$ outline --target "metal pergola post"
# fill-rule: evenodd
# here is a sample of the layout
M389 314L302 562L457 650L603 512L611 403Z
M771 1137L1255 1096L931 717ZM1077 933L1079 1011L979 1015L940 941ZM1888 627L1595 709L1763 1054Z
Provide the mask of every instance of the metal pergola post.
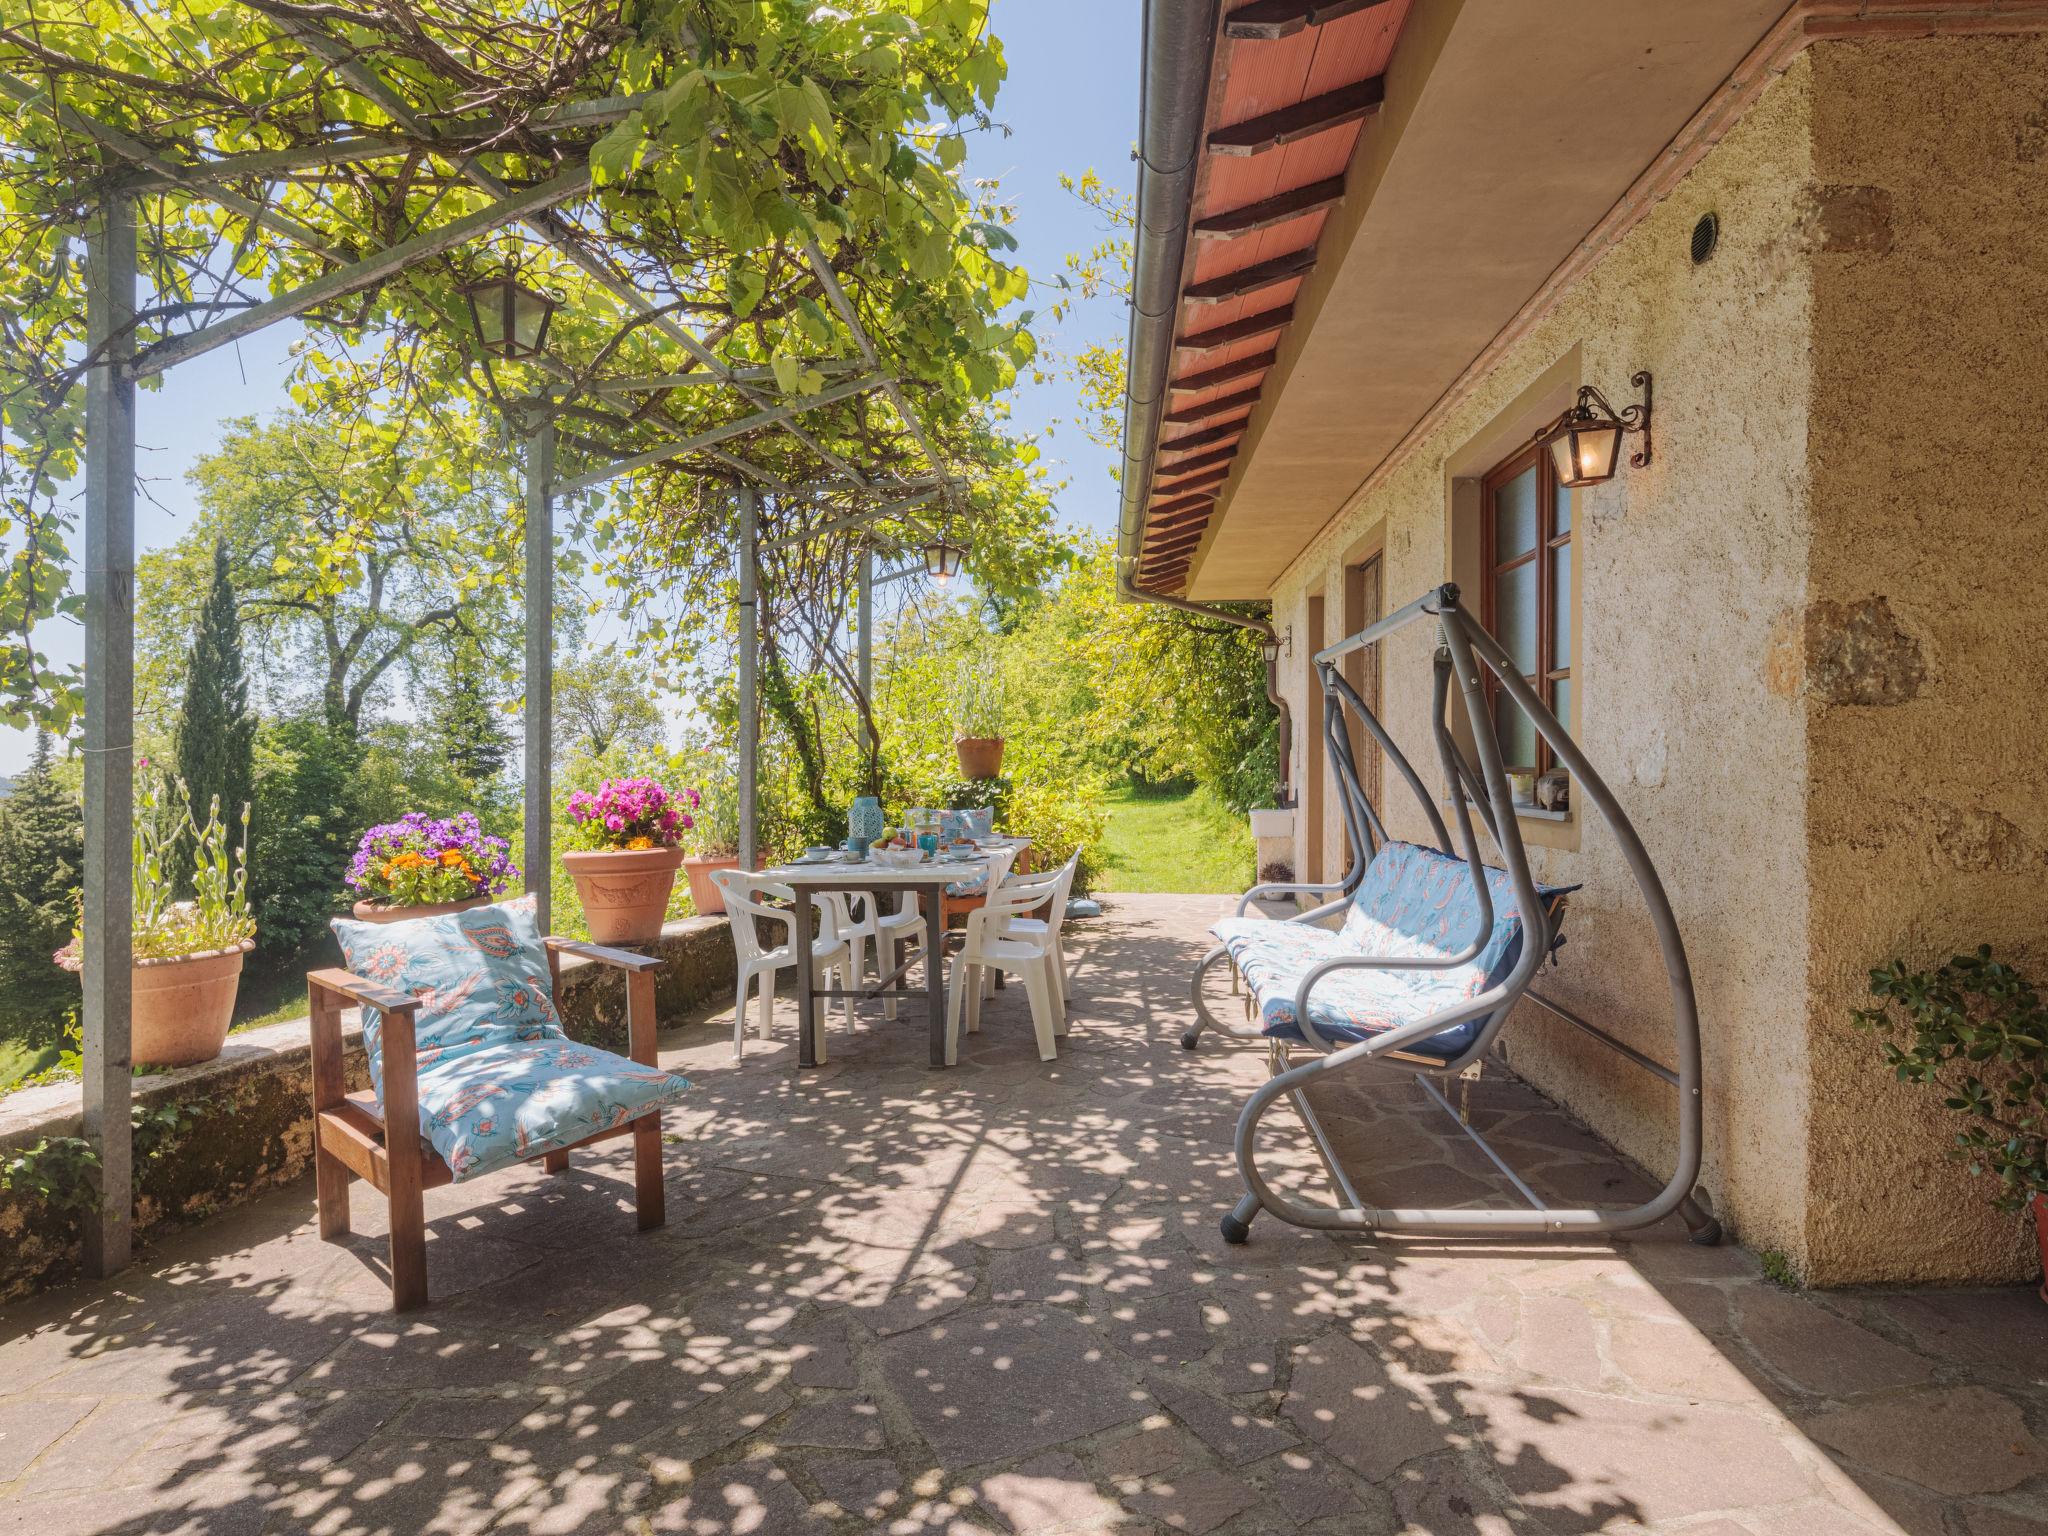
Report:
M85 1221L84 1262L87 1273L100 1278L124 1269L130 1259L133 1195L131 1104L133 675L135 442L134 323L138 265L136 211L132 197L109 191L102 199L87 234L87 339L92 365L86 374L85 626L83 952L83 1130L98 1153L98 1209Z
M856 615L857 632L857 680L862 699L862 738L865 749L871 754L876 744L872 728L873 698L872 603L874 571L873 543L863 539L859 558Z
M555 429L549 422L528 440L525 467L524 620L524 868L526 889L536 897L537 915L543 932L552 932L551 863L554 626L553 591L555 570L553 512Z
M758 759L760 731L758 678L757 493L748 486L738 488L739 527L736 552L738 567L738 726L739 855L743 870L756 868L758 849Z

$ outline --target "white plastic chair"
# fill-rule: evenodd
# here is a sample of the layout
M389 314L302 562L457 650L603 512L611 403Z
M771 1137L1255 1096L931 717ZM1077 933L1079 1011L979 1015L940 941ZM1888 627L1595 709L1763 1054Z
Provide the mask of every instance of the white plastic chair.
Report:
M759 977L759 1011L757 1034L762 1040L769 1038L778 972L796 967L793 910L766 905L759 897L793 901L792 889L740 870L718 870L711 873L726 902L738 964L738 976L733 1047L736 1061L742 1060L749 989ZM816 903L821 928L812 945L814 984L820 986L851 987L857 974L853 947L839 929L837 911L828 899ZM788 937L781 945L764 949L755 919L764 919L781 924ZM853 1010L851 998L842 1000L848 1025L852 1025ZM819 1028L818 1061L825 1060L823 1030Z
M1063 939L1064 921L1082 850L1077 848L1066 864L1052 875L1054 882L1048 909L1050 916L1044 919L1026 916L1012 917L1003 924L1003 936L1031 937L1047 940L1054 960L1053 975L1057 998L1062 1016L1067 1012L1071 993L1071 971ZM1023 877L1009 882L1012 888L1027 883L1043 883L1039 877Z
M1015 881L991 888L983 906L968 915L963 948L955 962L948 988L946 1061L956 1064L963 1012L969 1033L978 1031L983 984L997 969L1019 976L1027 993L1040 1059L1048 1062L1056 1058L1056 1037L1068 1033L1055 972L1058 965L1049 933L1005 933L1008 922L1023 917L1051 897L1063 875L1057 872L1045 877Z
M892 975L915 949L922 945L925 926L920 899L914 892L901 893L895 912L881 912L879 898L870 901L858 922L851 916L849 898L839 895L840 932L852 942L854 975L866 975L867 945L873 943L876 977ZM1016 848L1002 846L988 851L989 888L1001 885L1016 857ZM897 1016L897 998L893 992L884 994L885 1016L893 1021Z

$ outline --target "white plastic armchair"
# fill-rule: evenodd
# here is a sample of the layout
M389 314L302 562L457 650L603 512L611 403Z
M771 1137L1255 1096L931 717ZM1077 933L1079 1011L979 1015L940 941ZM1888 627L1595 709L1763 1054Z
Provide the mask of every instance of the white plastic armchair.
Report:
M1067 907L1083 850L1078 847L1068 861L1057 870L1035 877L1013 877L1004 886L1005 892L1029 887L1046 889L1049 899L1046 903L1047 917L1043 919L1026 915L1006 919L1002 930L1005 936L1034 937L1048 941L1054 964L1052 972L1057 1002L1062 1016L1066 1015L1071 988L1071 970L1064 946L1063 931Z
M777 974L784 969L796 969L793 910L769 905L763 898L792 902L794 895L790 888L740 870L721 870L711 873L724 898L731 925L738 967L733 1048L736 1061L742 1059L750 987L758 985L759 1009L757 1036L765 1041L770 1035ZM821 928L811 947L815 986L831 986L836 976L841 987L851 989L855 980L855 954L831 903L816 903ZM759 920L780 924L786 937L780 945L764 945L760 937ZM851 998L842 1001L849 1027L854 1013Z
M999 969L1019 976L1026 989L1040 1060L1056 1059L1056 1037L1067 1032L1056 973L1058 964L1050 933L1008 933L1006 925L1027 915L1054 894L1060 879L1055 875L1043 881L1019 881L991 888L983 905L968 915L962 950L956 961L948 989L946 1058L949 1065L956 1063L963 1016L968 1032L978 1031L984 977Z

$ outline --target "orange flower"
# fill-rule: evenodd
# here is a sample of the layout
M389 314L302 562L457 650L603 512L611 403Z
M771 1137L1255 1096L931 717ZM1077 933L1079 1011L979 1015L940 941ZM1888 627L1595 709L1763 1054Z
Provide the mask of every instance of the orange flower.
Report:
M629 851L643 851L653 848L652 838L644 836L638 836L629 840L626 846Z

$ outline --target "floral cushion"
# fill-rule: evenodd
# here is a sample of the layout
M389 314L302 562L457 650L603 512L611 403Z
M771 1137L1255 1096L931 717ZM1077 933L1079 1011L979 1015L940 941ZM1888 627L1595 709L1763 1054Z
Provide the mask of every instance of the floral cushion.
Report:
M1293 1001L1306 972L1326 959L1356 955L1438 959L1468 948L1479 931L1478 900L1465 862L1434 850L1397 842L1384 845L1369 868L1339 931L1301 923L1234 917L1213 925L1258 1003L1264 1035L1302 1040ZM1523 924L1507 872L1490 867L1485 870L1494 910L1493 923L1475 959L1447 969L1358 968L1335 971L1318 982L1307 1001L1311 1022L1324 1038L1352 1044L1449 1008L1496 985L1511 972L1520 954ZM1483 1014L1405 1048L1448 1061L1465 1051L1492 1017ZM1553 933L1562 921L1564 899L1574 887L1538 887L1549 906Z
M676 1100L689 1084L682 1078L567 1039L554 1006L548 962L531 895L515 900L436 917L380 924L337 918L333 923L348 970L421 999L415 1025L421 1129L459 1181L575 1141ZM383 1101L381 1018L365 1007L363 1026L372 1085Z

